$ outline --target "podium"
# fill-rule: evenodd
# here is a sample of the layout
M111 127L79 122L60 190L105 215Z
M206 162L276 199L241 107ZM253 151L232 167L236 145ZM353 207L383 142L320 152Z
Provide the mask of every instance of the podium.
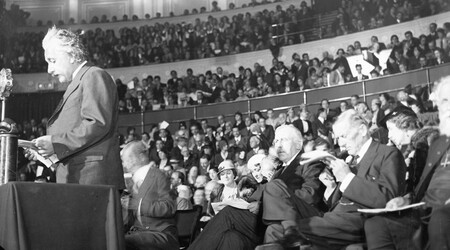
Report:
M0 186L0 249L15 250L61 250L97 249L120 250L125 248L123 226L119 194L113 186L98 186L67 184L33 183L29 182L10 182Z

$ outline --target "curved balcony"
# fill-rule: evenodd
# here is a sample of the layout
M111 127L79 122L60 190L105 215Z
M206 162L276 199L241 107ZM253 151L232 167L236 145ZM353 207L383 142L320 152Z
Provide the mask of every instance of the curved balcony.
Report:
M210 120L210 124L215 124L217 116L222 114L226 117L232 117L237 110L245 114L250 114L256 111L260 111L264 113L269 108L280 111L295 106L302 104L307 104L310 110L314 112L319 106L322 99L326 98L330 100L331 105L342 100L347 100L352 95L356 94L363 98L368 103L374 98L383 93L394 93L404 88L408 83L414 87L429 85L444 76L449 75L450 69L450 64L445 64L439 66L412 71L406 73L387 76L365 81L355 82L347 84L317 89L295 92L268 97L253 98L246 101L236 101L224 103L194 106L182 108L119 115L119 130L122 134L126 132L127 127L132 126L137 128L141 131L149 131L153 125L163 121L169 121L172 125L168 128L173 131L177 129L177 122L193 119L206 119Z
M175 70L181 75L185 74L187 67L192 68L195 74L199 73L203 73L207 70L215 70L217 66L221 66L225 72L238 72L238 67L241 66L252 68L254 63L257 62L268 69L271 67L272 59L272 53L268 50L257 51L219 57L186 61L121 68L112 68L106 70L115 78L119 78L124 82L128 82L134 77L142 78L148 75L160 75L164 83L169 77L170 70ZM321 58L322 52L327 51L333 54L340 48L344 48L356 41L360 41L363 46L370 44L370 39L372 35L376 34L381 42L389 44L391 35L395 34L400 38L404 38L404 32L410 30L415 36L428 33L428 25L434 21L439 26L448 21L448 12L440 14L386 27L365 31L337 37L288 46L282 47L280 58L287 64L291 63L291 54L307 52L311 58L317 57ZM37 73L33 74L19 74L14 76L15 82L14 93L29 93L38 91L38 85L42 83L48 83L50 80L47 73ZM67 86L57 84L53 90L56 91L64 91Z
M235 15L248 12L252 14L263 11L264 9L275 10L276 6L279 5L285 9L291 5L299 6L300 2L296 0L287 0L285 1L266 4L253 7L242 8L238 8L231 10L223 10L219 12L209 12L192 15L183 15L171 17L167 17L147 19L142 19L135 21L124 21L104 23L84 24L64 25L74 30L82 29L85 30L95 30L96 28L100 28L104 30L113 30L117 35L121 28L127 27L129 28L136 27L138 28L145 25L154 25L157 23L166 23L166 22L175 24L188 23L194 23L195 19L206 20L208 16L212 16L216 18L220 18L226 16L230 18ZM17 28L17 32L43 32L47 31L48 27L44 26L41 27L31 26Z

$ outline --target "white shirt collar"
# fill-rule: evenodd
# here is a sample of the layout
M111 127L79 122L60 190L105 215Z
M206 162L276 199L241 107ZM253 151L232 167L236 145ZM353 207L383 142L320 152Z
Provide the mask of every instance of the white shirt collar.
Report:
M287 163L283 164L283 166L289 166L291 164L294 159L296 159L296 158L300 152L299 152L293 156L294 157L290 159Z
M88 61L83 61L85 62L81 63L73 73L72 76L72 80L76 79L75 78L75 77L81 69L87 62Z
M366 153L368 151L369 147L373 140L372 138L369 138L363 145L359 151L357 155L358 156L357 163L359 163Z

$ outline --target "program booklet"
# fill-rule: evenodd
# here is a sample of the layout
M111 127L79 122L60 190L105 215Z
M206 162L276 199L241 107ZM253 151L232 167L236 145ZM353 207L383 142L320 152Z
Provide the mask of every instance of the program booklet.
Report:
M357 211L362 213L375 214L383 213L400 211L418 207L426 205L425 204L425 202L419 202L421 203L416 203L392 209L385 208L367 209L358 209Z

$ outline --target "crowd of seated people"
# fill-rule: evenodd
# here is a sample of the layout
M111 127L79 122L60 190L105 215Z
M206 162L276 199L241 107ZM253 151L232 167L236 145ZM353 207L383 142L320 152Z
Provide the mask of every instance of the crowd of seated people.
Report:
M26 24L26 20L30 15L30 13L25 11L22 8L21 10L19 5L12 3L9 9L10 10L6 9L6 4L5 0L1 0L0 3L0 21L1 25L6 24L12 24L15 26L25 26Z
M275 116L272 108L263 113L258 111L247 117L237 111L232 119L226 119L222 114L214 124L209 124L207 119L170 124L173 135L164 124L153 126L151 130L138 135L136 128L130 127L122 142L124 150L137 141L143 145L149 169L158 169L170 179L167 189L174 198L173 210L188 210L197 205L203 208L201 221L206 225L192 249L211 249L211 242L207 239L213 234L217 237L225 237L216 225L238 215L235 210L227 205L230 200L241 199L248 203L248 211L241 215L244 222L252 221L257 217L250 214L258 214L265 201L254 201L259 186L268 185L265 191L283 189L298 188L289 175L277 174L276 170L289 163L285 156L285 142L293 138L292 133L297 133L301 141L295 143L297 151L307 152L315 150L324 150L344 159L349 165L352 160L348 153L341 150L343 139L352 138L341 134L336 124L341 114L352 113L367 130L367 136L380 145L387 144L391 151L398 147L398 154L386 154L387 157L397 156L404 160L405 171L397 174L406 181L402 186L411 193L417 187L425 165L424 160L431 144L439 134L436 128L440 123L434 106L426 94L429 91L422 87L412 88L408 86L394 97L385 93L372 100L370 104L364 102L357 96L352 96L347 100L340 102L337 108L331 107L329 101L324 99L316 113L311 113L307 106L293 107ZM320 170L317 174L303 173L314 180L315 196L328 194L326 190L336 189L336 183L331 180L343 181L329 171L325 171L319 176ZM46 169L38 171L36 164L30 163L21 168L21 180L52 181L53 171ZM265 233L268 239L282 239L283 244L293 244L286 235L293 231L292 223L280 223L284 227L280 237L278 220L293 219L285 217L278 219L271 218L275 221ZM371 240L370 234L352 233L356 238L343 238L338 242L314 238L315 232L308 231L308 244L324 244L328 247L337 245L349 244L355 241ZM45 126L46 118L38 126L34 119L19 126L22 138L31 139L35 136L39 136ZM257 244L261 244L265 226L256 228L253 236L245 235L252 240L243 244L253 247ZM305 217L321 218L320 214L327 211L326 204L312 202L308 205L315 207ZM176 245L176 233L167 229L170 244ZM404 195L399 185L388 188L399 188L387 197ZM238 240L218 241L213 244L233 244L243 239L239 236ZM288 137L277 138L286 127L291 131ZM236 237L236 233L241 233L239 227L231 226L238 231L227 237ZM279 179L286 181L288 186L284 188ZM370 223L379 223L386 218L374 220ZM135 231L125 237L130 241ZM376 205L385 206L383 202L377 201ZM264 197L275 198L264 192ZM224 229L228 229L229 224L225 223ZM154 173L161 180L159 172ZM212 228L219 230L212 234ZM404 165L395 165L399 169ZM381 181L387 176L380 176ZM369 206L362 202L362 207Z
M277 6L275 10L266 10L254 14L246 13L241 13L230 18L226 16L220 18L211 16L206 20L202 21L198 19L193 23L180 23L176 24L158 23L154 25L129 28L122 28L117 35L113 30L103 30L99 28L92 30L84 31L84 43L91 57L91 61L102 68L123 67L213 57L265 49L270 49L277 58L280 46L306 42L316 39L312 37L311 29L314 23L314 10L303 1L299 7L292 5L284 11L281 6ZM438 12L421 11L417 12L407 3L408 9L397 4L385 5L378 1L372 3L363 3L359 6L348 0L343 0L339 10L338 18L334 23L320 32L319 39L337 35L342 35L366 29L379 27L394 23L384 22L381 13L388 8L400 13L407 12L405 21L418 17L434 14ZM45 63L41 55L42 49L39 42L44 34L38 33L15 33L4 42L9 49L5 50L0 66L4 65L19 73L43 72ZM434 1L432 5L440 7L435 9L440 12L449 9L445 1ZM377 22L377 26L370 27L364 18L373 17L383 21ZM352 28L351 22L355 20L358 24L358 28ZM427 4L417 9L429 8ZM378 12L370 11L382 8ZM341 33L342 28L347 31Z
M155 110L231 101L240 101L255 97L267 96L335 85L375 78L433 66L449 62L450 54L449 38L450 32L450 23L445 23L443 28L439 28L433 22L429 26L429 33L416 37L409 31L405 32L403 40L396 35L392 35L390 45L379 42L377 36L372 37L370 43L363 47L359 40L348 46L347 50L339 49L335 57L324 51L322 58L310 58L308 53L292 55L292 65L287 65L274 57L270 70L255 62L253 69L249 68L239 67L239 73L226 73L219 65L214 72L209 70L204 73L194 73L192 69L188 68L185 75L180 77L178 73L174 70L170 72L170 78L164 83L160 76L148 76L140 81L136 76L133 80L132 87L127 87L120 79L116 80L120 101L119 107L120 111L126 113L150 110ZM360 64L355 65L356 75L352 74L347 57L361 54L364 49L374 54L384 49L392 49L384 70L377 64L368 76L362 73L362 68Z
M134 128L129 129L125 146L138 140L148 147L148 160L154 162L151 168L158 168L170 176L172 192L177 195L176 206L178 210L190 209L196 204L203 208L202 222L206 223L206 227L190 248L195 249L236 249L252 249L264 239L268 243L277 239L286 246L293 244L288 235L297 229L306 234L304 240L320 249L331 249L367 239L369 244L373 244L371 233L364 236L363 219L354 213L345 214L347 223L360 229L344 233L340 227L339 237L319 232L290 223L287 210L277 217L268 217L268 212L282 207L273 205L276 198L281 203L293 199L300 204L308 203L308 212L300 212L300 222L306 222L326 231L313 220L326 221L330 219L340 216L331 203L321 204L323 197L328 198L339 185L334 181L343 182L343 177L331 170L324 170L322 165L310 165L309 170L298 171L298 162L290 163L292 155L297 160L296 154L319 150L324 150L343 159L343 164L350 165L357 152L350 142L354 137L341 134L342 128L337 125L348 115L357 121L358 126L350 123L358 132L364 131L364 138L371 143L366 157L363 152L362 161L374 169L360 174L354 172L356 180L347 185L346 198L351 199L361 208L384 207L389 199L411 192L418 186L430 145L439 137L437 112L432 109L424 114L421 110L421 103L431 102L423 97L421 88L411 92L411 88L407 87L394 97L384 94L372 100L370 107L356 96L340 103L338 108L331 108L325 98L316 114L312 115L306 106L294 107L276 117L270 108L266 113L256 112L249 117L237 112L231 121L219 116L214 126L203 120L169 125L178 127L172 136L166 127L154 126L151 131L137 135ZM237 199L248 202L248 209L234 209L226 202ZM261 205L263 209L263 222L271 221L265 231L265 225L256 223ZM267 185L261 200L254 200L261 185ZM296 183L295 175L303 175L304 183ZM368 195L381 195L382 200L364 196L364 192ZM289 140L293 140L295 147L286 146ZM365 188L358 188L356 183L364 184ZM289 168L295 165L294 172ZM301 141L294 141L297 136ZM295 151L291 155L288 150ZM312 172L316 167L318 172ZM270 206L265 205L270 201Z

